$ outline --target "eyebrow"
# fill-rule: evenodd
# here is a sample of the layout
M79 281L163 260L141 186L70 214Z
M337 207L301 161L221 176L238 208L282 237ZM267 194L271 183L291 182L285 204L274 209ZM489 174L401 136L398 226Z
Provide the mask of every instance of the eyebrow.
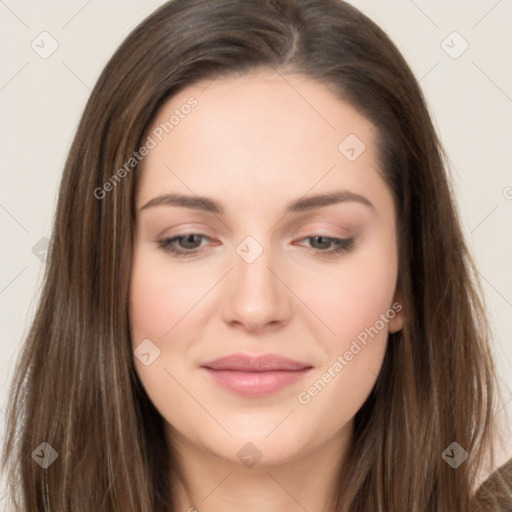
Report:
M336 204L348 202L354 202L362 204L370 208L375 209L374 205L365 197L359 194L344 190L338 190L330 193L320 194L312 196L300 198L288 204L285 210L285 214L304 212ZM146 210L152 207L161 206L175 206L204 211L220 215L224 215L224 208L220 203L211 198L178 194L165 194L156 197L147 202L140 210Z

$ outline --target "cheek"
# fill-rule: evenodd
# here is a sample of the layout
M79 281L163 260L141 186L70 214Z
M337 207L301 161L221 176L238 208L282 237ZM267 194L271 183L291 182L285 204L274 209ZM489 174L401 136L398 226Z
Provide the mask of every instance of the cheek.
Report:
M167 306L169 300L172 300L172 295L174 288L169 289L165 284L165 280L159 279L155 272L147 268L135 267L132 276L130 298L130 318L132 334L132 342L135 347L143 339L149 338L158 343L158 341L172 325Z
M179 415L175 418L177 408L169 407L171 397L178 398L184 394L178 382L186 382L186 366L187 338L184 334L190 326L191 315L186 315L193 305L204 292L196 281L192 287L189 273L185 276L183 272L171 272L157 255L144 247L135 250L130 289L130 319L131 337L135 368L141 382L153 404L167 420L179 423ZM136 355L150 352L149 362ZM176 366L176 361L182 362Z
M298 399L311 412L317 410L326 415L326 426L334 431L356 413L371 392L381 368L386 351L390 322L395 316L393 304L397 273L397 259L391 237L389 244L385 238L367 246L365 251L345 260L343 264L325 273L318 272L302 291L304 297L308 297L310 307L320 316L331 332L324 330L326 334L318 338L325 352L325 362L306 385ZM340 406L333 408L333 403Z
M325 352L324 364L317 371L305 384L297 398L299 402L310 415L323 418L323 428L334 434L340 426L351 420L366 400L374 386L382 366L387 346L389 322L395 315L392 304L395 281L393 268L377 265L371 266L365 265L362 269L353 268L317 282L318 287L324 285L324 293L311 294L311 306L321 313L322 319L335 334L327 334L318 339Z
M390 309L393 303L397 274L397 266L396 255L392 248L388 250L386 244L381 244L359 256L355 254L341 265L326 273L317 272L313 279L303 283L303 292L311 307L330 329L332 335L325 338L329 340L330 350L343 348L360 334L377 325L377 329L384 331L381 339L386 339L389 321L395 315ZM383 324L381 314L386 316Z
M177 265L171 266L167 255L156 252L151 247L143 246L136 247L131 275L130 298L130 319L131 337L135 367L141 381L153 403L167 419L173 416L173 411L167 411L169 397L179 397L183 395L183 390L179 383L187 382L194 367L195 357L194 346L199 334L205 327L211 314L216 310L209 292L218 279L219 270L214 271L208 266L203 267L184 264L182 269ZM143 343L147 344L150 339L149 348L159 355L147 365L137 357L138 351L142 351Z
M132 341L134 345L146 338L154 339L156 343L162 344L179 327L182 322L189 322L191 318L188 314L201 297L205 295L211 285L211 279L207 278L202 270L184 272L177 270L169 271L169 267L165 263L165 256L156 255L149 250L143 248L136 251L131 278L130 297L130 320L132 332ZM193 308L196 313L201 308Z

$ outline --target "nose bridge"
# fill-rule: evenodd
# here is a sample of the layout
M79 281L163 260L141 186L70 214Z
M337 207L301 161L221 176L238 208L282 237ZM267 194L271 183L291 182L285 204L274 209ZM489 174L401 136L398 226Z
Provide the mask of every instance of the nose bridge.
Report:
M279 267L277 260L278 256L270 247L269 237L248 235L236 246L233 260L234 268L231 277L229 289L224 301L224 315L227 322L236 322L244 324L247 328L254 330L269 323L280 323L285 321L291 310L289 302L290 298L281 282L274 274L274 267Z
M249 235L238 244L235 251L237 255L235 259L235 294L245 296L249 299L259 302L262 297L258 297L258 294L266 294L267 301L271 300L276 283L272 282L274 277L268 268L273 266L272 260L276 258L269 246L268 237L264 238L260 235L258 236L259 240L253 235Z

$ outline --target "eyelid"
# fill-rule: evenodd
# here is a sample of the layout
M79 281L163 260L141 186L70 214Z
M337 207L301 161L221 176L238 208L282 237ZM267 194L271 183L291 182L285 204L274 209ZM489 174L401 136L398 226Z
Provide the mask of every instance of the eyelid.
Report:
M203 224L190 222L188 223L181 223L169 226L168 226L157 234L156 238L160 239L165 238L171 238L196 234L199 235L203 235L207 237L213 238L214 235L208 234L211 230ZM172 234L166 234L170 232Z
M301 226L296 232L297 234L294 236L323 236L337 238L348 238L354 236L354 230L346 226L342 226L338 224L328 223L321 223L312 223ZM299 233L305 233L304 235L299 235Z

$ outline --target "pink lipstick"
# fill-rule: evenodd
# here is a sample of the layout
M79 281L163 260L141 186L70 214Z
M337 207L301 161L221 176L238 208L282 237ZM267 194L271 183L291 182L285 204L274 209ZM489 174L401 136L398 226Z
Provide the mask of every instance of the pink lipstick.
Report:
M237 353L204 363L200 367L206 370L216 383L222 387L234 393L247 397L261 397L270 395L296 382L302 378L312 369L312 365L287 358L282 356L271 354L260 356L253 356Z

